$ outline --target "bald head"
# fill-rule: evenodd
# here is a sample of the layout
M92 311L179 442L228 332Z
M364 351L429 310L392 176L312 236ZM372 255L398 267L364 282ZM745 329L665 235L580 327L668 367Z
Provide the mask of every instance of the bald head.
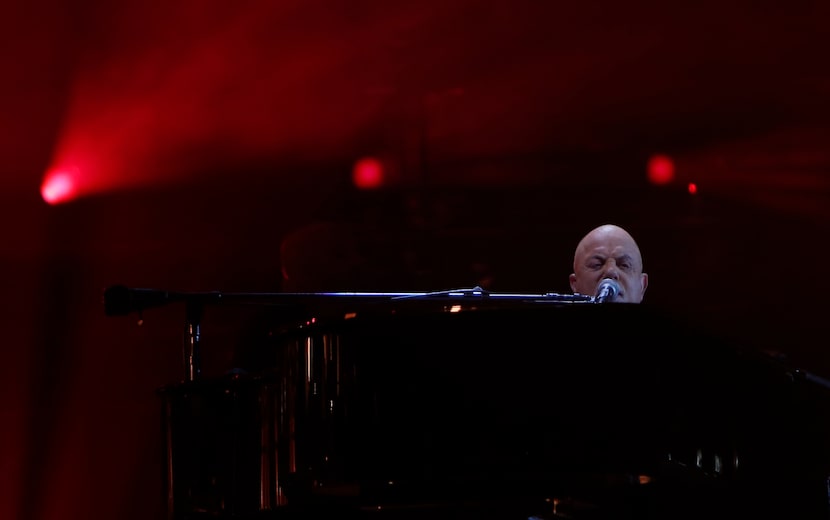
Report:
M576 293L588 295L595 295L600 282L606 278L614 279L620 284L621 290L614 302L641 303L648 283L648 276L643 271L642 257L637 243L627 231L616 225L606 224L592 230L584 236L577 246L574 254L573 273L569 276L571 289Z

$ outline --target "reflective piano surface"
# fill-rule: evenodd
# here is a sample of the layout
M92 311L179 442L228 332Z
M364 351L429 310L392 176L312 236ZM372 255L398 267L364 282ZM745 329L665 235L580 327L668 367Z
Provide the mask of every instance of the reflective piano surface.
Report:
M734 345L684 320L645 305L524 302L493 305L403 304L378 306L306 320L293 327L275 321L268 334L248 344L246 363L222 377L171 384L161 390L164 414L167 506L170 518L312 518L343 515L370 518L828 518L830 388L822 378L742 345Z

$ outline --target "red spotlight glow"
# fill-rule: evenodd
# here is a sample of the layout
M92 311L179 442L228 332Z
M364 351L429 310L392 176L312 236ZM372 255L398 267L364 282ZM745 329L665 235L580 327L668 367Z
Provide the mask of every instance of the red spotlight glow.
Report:
M694 183L689 183L687 188L689 194L693 195L697 194L698 190L697 185Z
M361 189L373 189L378 187L384 183L384 169L382 163L375 158L367 157L359 160L354 164L352 175L354 185Z
M45 202L52 205L66 202L72 199L76 196L76 180L72 173L64 171L54 171L46 176L41 186L41 195Z
M675 172L675 168L673 160L669 156L663 155L654 155L648 160L647 170L649 182L653 184L660 185L668 184L674 180Z

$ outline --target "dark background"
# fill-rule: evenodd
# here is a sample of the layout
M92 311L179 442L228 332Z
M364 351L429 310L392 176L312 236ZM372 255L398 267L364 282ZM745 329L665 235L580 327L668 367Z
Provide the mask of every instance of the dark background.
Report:
M495 291L567 292L573 249L580 237L594 226L610 221L626 226L639 241L651 283L644 302L685 315L735 341L782 353L794 365L826 376L830 371L825 330L830 218L830 73L826 67L828 4L821 2L700 2L687 7L659 3L471 2L196 2L64 2L45 0L4 6L0 24L0 152L3 292L0 433L0 517L25 519L144 518L161 516L157 387L181 379L182 308L171 306L145 313L142 327L135 317L104 317L101 294L111 284L193 291L368 290L418 291L484 285ZM203 331L206 375L227 370L240 335L238 310L208 310ZM80 196L66 204L48 205L39 194L48 170L76 165ZM389 181L377 190L361 191L350 182L353 163L366 155L384 159ZM648 158L657 153L670 155L676 167L673 183L653 186L646 177Z

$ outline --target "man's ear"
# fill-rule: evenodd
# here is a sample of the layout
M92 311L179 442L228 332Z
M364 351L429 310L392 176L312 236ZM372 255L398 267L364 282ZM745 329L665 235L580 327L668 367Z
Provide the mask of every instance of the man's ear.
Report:
M644 273L643 272L641 276L642 278L642 289L641 296L644 295L648 285L648 274Z
M569 281L572 292L576 292L575 288L576 284L576 275L573 273L569 275Z

